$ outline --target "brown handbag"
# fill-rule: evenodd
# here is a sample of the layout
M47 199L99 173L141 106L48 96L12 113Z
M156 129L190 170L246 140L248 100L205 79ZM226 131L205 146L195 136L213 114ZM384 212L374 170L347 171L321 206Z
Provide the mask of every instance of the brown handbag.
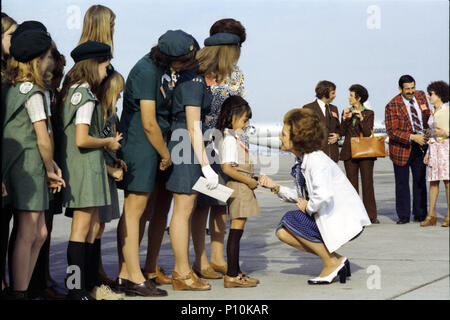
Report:
M352 137L350 143L351 141L351 148L352 158L365 158L382 157L386 157L386 152L384 138L383 136L374 136L373 130L371 130L371 137L363 137L362 131L360 134L360 137Z

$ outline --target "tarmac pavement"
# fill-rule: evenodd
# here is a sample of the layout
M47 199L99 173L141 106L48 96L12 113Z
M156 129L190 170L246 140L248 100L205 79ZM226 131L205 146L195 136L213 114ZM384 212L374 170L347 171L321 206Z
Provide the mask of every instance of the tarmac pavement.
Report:
M126 299L169 300L276 300L343 299L374 300L399 299L425 300L429 299L450 300L449 269L449 229L440 226L446 211L445 190L441 183L437 207L438 217L438 226L422 228L417 222L401 225L396 225L397 217L395 211L395 188L392 162L386 158L375 161L375 192L380 224L368 226L360 237L342 247L338 252L350 259L352 276L344 285L336 281L332 285L312 286L307 284L308 279L318 276L322 268L322 262L318 257L295 249L279 241L276 237L274 231L285 212L296 208L294 204L281 202L277 197L261 187L255 191L261 211L260 216L248 219L240 247L241 269L252 277L258 278L261 282L257 287L225 289L222 280L208 280L212 287L211 291L174 291L171 285L164 285L160 287L168 291L168 297L158 298L126 297ZM55 217L52 236L51 257L51 274L62 288L67 265L66 256L67 242L69 237L71 219L60 215ZM103 264L110 278L115 279L117 272L117 257L116 230L118 219L107 225L102 241ZM280 171L271 178L283 185L291 186L290 169L294 162L293 156L286 154L273 156L279 157ZM159 257L159 264L169 275L172 271L174 262L169 236L165 233ZM145 261L147 240L146 234L140 249L140 259L142 265ZM208 257L210 250L209 237L206 237ZM190 250L192 264L193 258L192 244ZM120 191L120 201L123 202L123 195ZM343 170L343 162L340 166Z

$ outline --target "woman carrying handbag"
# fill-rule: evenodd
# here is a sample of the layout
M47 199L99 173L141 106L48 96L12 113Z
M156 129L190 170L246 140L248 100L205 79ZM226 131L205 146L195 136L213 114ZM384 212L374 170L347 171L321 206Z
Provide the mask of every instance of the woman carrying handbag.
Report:
M367 109L363 104L368 100L368 92L362 85L354 84L349 88L350 94L349 98L350 108L344 109L341 124L341 136L345 136L344 143L340 153L340 160L343 160L347 177L359 194L359 188L358 171L361 171L362 189L362 197L364 205L372 224L378 224L375 196L374 193L373 172L374 162L377 158L356 158L352 156L351 141L351 137L360 137L361 132L364 137L370 137L373 131L374 119L374 111Z

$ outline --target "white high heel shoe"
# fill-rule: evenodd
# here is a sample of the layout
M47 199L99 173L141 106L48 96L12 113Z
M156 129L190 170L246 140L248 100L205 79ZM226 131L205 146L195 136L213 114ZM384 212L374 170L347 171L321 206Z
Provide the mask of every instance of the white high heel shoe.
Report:
M347 259L345 257L345 260L331 273L327 276L325 277L318 277L311 279L308 280L308 284L312 285L323 284L331 284L338 275L339 277L340 283L346 283L347 272L346 263Z

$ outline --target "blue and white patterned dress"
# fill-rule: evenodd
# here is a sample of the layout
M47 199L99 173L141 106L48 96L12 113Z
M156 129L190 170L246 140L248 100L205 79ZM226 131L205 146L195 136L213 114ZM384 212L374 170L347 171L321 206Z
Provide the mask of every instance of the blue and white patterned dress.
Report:
M324 243L314 217L299 210L294 210L286 213L281 220L276 230L284 227L296 235L302 238L315 243ZM309 197L305 179L301 171L301 167L303 156L301 158L297 158L296 164L292 168L291 174L294 178L297 192L303 199L309 200Z

